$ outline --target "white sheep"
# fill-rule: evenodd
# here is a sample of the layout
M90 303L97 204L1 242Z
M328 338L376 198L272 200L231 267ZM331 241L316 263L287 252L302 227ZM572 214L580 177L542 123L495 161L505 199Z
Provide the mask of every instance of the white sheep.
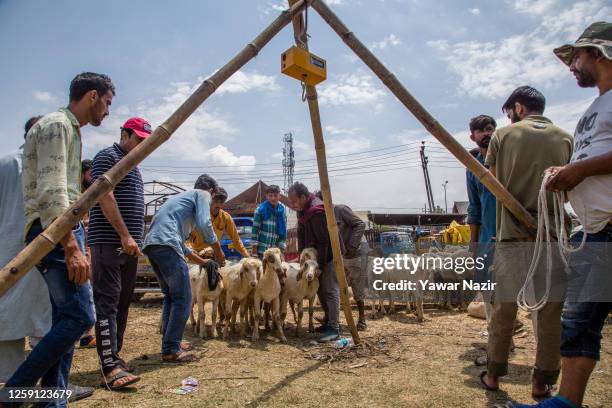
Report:
M466 310L467 308L464 297L463 281L473 279L475 270L474 267L466 267L463 273L457 272L457 259L461 258L465 259L473 257L468 248L463 247L455 248L447 246L444 252L440 251L424 254L424 258L440 259L436 262L431 262L432 268L429 269L429 280L434 282L459 283L457 292L460 300L460 310ZM446 290L439 293L441 308L452 308L451 302L454 291L450 291Z
M279 310L281 287L281 283L279 277L284 275L282 263L282 255L280 249L276 248L269 248L264 252L262 261L263 267L263 273L257 282L254 293L254 303L253 305L254 317L252 340L257 341L259 337L259 321L261 314L261 309L262 303L269 303L272 314L272 318L277 328L279 337L281 341L286 342L286 338L284 335L282 326L280 322Z
M415 270L403 268L403 258L407 256L407 265L413 265L411 258L417 260L418 256L410 254L399 254L402 259L402 267L398 268L396 264L391 268L385 268L382 274L376 276L386 285L384 290L378 291L378 296L379 310L384 313L384 301L386 298L389 302L389 313L395 313L395 303L396 299L406 301L406 313L410 312L411 300L414 304L417 321L421 322L424 318L423 303L423 295L421 282L427 279L427 274L422 264L418 264L419 266ZM412 282L413 290L400 291L387 289L389 284L393 284L397 285L403 282L405 283ZM389 258L395 259L398 254L390 254ZM368 268L372 267L369 261Z
M208 274L205 267L198 265L189 265L189 272L192 296L192 302L190 316L190 321L194 331L194 334L204 338L206 337L205 312L205 305L208 301L212 303L211 315L212 325L212 329L214 332L216 325L218 304L220 295L224 284L220 281L214 291L210 291L208 284ZM206 248L200 252L200 256L205 259L213 259L213 252L212 248ZM194 314L194 310L197 303L198 309L198 319L196 320Z
M234 265L224 267L220 269L224 287L220 297L225 323L223 333L223 338L227 339L230 323L235 330L236 313L237 313L239 306L241 310L240 317L241 328L240 333L241 337L245 335L245 312L249 296L253 291L257 285L258 280L262 273L262 265L261 261L255 258L244 258L238 263Z
M287 276L284 287L281 294L280 307L280 319L283 325L287 314L287 304L289 304L293 312L296 325L296 337L300 336L303 313L303 300L307 298L308 302L309 323L308 327L310 332L314 332L314 325L313 321L314 311L314 302L319 286L318 276L320 273L317 260L306 259L301 265L296 263L284 263L287 267ZM297 318L295 317L294 304L298 306Z

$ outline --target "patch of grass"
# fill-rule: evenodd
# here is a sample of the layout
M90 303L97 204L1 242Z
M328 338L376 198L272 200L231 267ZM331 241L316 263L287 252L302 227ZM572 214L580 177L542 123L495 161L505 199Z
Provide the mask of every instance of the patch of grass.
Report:
M176 407L260 407L295 406L371 407L394 406L419 407L487 407L510 398L522 402L531 402L530 373L535 354L535 345L529 319L521 315L527 335L515 339L517 348L511 357L509 375L505 377L498 392L487 392L480 387L477 376L482 369L473 365L474 358L485 353L487 338L480 334L486 330L486 323L458 312L426 311L426 322L417 325L414 317L401 312L368 321L368 330L361 333L365 344L343 350L312 344L313 335L307 334L301 339L295 339L293 330L287 330L288 344L281 344L273 333L262 332L262 339L256 343L235 336L228 342L217 339L204 340L193 337L189 323L184 336L193 343L200 360L186 365L172 365L161 363L160 350L161 336L157 332L161 303L159 297L146 296L143 302L132 305L122 357L136 364L142 379L134 390L113 392L98 388L93 397L76 403L80 407L134 407L153 406ZM605 326L602 358L590 382L585 404L592 408L609 406L612 396L611 326ZM101 379L97 356L94 349L76 350L71 381L79 385L98 386ZM199 391L181 396L168 392L189 375L200 380ZM255 379L214 379L220 377L259 377Z

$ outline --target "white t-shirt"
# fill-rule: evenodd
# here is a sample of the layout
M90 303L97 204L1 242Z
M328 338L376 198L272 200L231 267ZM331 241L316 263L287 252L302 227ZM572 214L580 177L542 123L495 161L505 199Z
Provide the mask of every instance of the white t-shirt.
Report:
M575 147L571 160L573 162L612 152L612 89L604 94L595 99L579 121L575 131L574 138ZM587 177L572 190L567 193L573 210L579 218L587 233L596 233L602 230L612 218L612 174Z

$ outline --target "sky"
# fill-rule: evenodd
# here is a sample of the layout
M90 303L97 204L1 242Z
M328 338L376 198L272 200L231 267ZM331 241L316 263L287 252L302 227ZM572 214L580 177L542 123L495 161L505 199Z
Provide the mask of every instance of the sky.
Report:
M0 0L0 87L0 156L16 150L23 141L23 125L30 116L48 113L67 105L69 80L86 70L110 75L117 89L109 116L100 127L83 127L83 158L92 158L97 151L119 140L120 127L129 117L140 116L158 126L207 78L226 63L280 14L287 2L279 0L182 0L172 1L144 0L91 2L83 0ZM326 0L329 6L379 58L435 118L465 147L473 148L467 127L470 118L483 113L497 118L499 127L509 124L500 110L504 101L515 87L528 84L540 90L547 98L546 116L571 133L582 113L597 95L595 89L580 89L569 71L552 53L553 48L576 39L589 24L612 16L611 0L566 1L560 0L523 1ZM466 201L465 169L436 141L321 19L313 9L308 10L310 51L328 61L328 80L317 86L334 202L347 204L355 209L385 212L417 212L425 206L426 196L419 156L421 141L425 143L435 204L445 208L443 183L447 182L448 211L454 201ZM318 189L314 146L307 105L302 99L300 83L280 73L280 55L294 43L290 25L278 34L254 59L219 88L174 134L172 138L140 165L145 181L171 181L189 189L200 173L212 174L232 197L260 179L269 184L283 184L282 153L284 133L293 133L296 165L294 181L303 181L310 189Z

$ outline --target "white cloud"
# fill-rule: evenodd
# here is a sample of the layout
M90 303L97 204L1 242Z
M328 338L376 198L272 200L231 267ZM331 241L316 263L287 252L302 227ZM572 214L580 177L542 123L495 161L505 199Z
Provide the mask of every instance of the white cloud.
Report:
M505 2L519 12L533 14L541 15L546 13L552 10L552 8L558 4L557 0L513 0Z
M481 10L478 8L471 8L467 10L472 14L472 15L477 16L481 14Z
M263 75L256 72L250 72L238 71L223 84L216 92L216 94L233 93L243 93L251 90L270 91L276 91L280 89L280 87L276 82L276 76Z
M368 149L371 145L370 140L364 137L347 137L343 138L337 138L331 139L326 142L326 155L334 155L352 153L363 151Z
M373 83L373 77L369 75L359 74L343 74L338 79L329 82L322 86L319 92L319 97L321 104L334 105L361 105L365 104L378 105L385 93L381 90L381 86L375 86Z
M459 90L474 97L497 98L505 96L518 85L533 84L539 87L556 87L559 78L567 74L567 68L552 54L552 49L568 41L573 41L590 23L603 19L612 13L612 7L601 0L577 2L566 8L552 13L543 13L553 2L538 3L542 14L533 14L541 23L532 31L511 36L500 40L484 42L474 41L451 43L446 40L429 41L427 45L439 51L441 58L449 64L449 69L460 77ZM516 11L522 11L521 1Z
M396 46L401 44L402 43L400 39L394 34L391 34L387 36L382 40L378 42L373 43L370 48L373 50L378 49L384 49L390 46Z
M268 2L265 6L261 7L260 6L260 10L264 15L268 15L281 12L289 8L288 1L284 0L280 0L275 2ZM345 3L345 0L324 0L326 4L331 6L342 5Z
M332 135L330 136L341 135L352 135L356 132L360 130L359 128L354 128L348 129L333 125L326 125L324 131L325 129L325 134Z
M37 100L41 102L48 103L56 103L59 99L54 95L49 92L44 91L34 90L32 93L33 97Z

